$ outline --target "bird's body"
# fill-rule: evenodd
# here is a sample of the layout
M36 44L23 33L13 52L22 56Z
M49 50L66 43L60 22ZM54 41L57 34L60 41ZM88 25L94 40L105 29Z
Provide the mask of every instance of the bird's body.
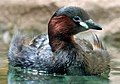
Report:
M31 43L28 45L24 45L23 43L24 37L18 34L13 36L9 50L8 56L10 64L15 67L28 68L44 71L49 74L53 74L54 73L58 74L77 75L99 75L109 70L109 64L110 60L109 55L107 51L104 47L103 45L96 35L93 35L93 43L84 39L74 38L73 34L74 35L80 32L87 30L88 27L86 26L90 26L91 28L91 24L89 24L87 25L89 18L85 12L83 10L76 7L63 7L56 12L51 19L48 24L48 34L42 35L40 35L33 39ZM80 22L82 23L78 23L76 20L80 18L75 18L73 17L74 13L77 14L74 16L79 16L77 15L80 14L82 16L86 15L88 17L82 17L81 19L84 21L86 21L86 23ZM79 24L84 27L86 27L86 29L85 29L81 27L81 29L78 29ZM100 27L94 27L97 25L93 26L93 29L97 28L100 29ZM72 21L71 18L74 18L74 19L76 22ZM80 13L73 12L77 10ZM72 12L68 12L71 10L72 10ZM97 47L95 50L95 46ZM66 15L67 13L68 15L68 16Z

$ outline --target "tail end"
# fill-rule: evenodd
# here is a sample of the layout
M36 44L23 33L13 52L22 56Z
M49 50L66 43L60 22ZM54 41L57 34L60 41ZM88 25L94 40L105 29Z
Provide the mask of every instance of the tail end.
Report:
M8 57L9 61L15 60L14 59L18 54L19 53L20 53L24 44L25 38L25 36L21 34L21 33L17 31L18 32L15 32L12 38L9 48L8 53Z

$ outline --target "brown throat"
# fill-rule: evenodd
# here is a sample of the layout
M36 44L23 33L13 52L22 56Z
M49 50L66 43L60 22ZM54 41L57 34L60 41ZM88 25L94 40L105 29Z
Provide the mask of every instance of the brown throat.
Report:
M72 28L76 27L75 26L75 23L69 18L66 16L62 15L60 16L56 16L50 19L48 26L48 31L49 39L49 43L51 47L53 52L58 50L59 49L64 48L62 47L66 47L64 46L69 43L70 44L74 44L75 43L72 32L71 33Z

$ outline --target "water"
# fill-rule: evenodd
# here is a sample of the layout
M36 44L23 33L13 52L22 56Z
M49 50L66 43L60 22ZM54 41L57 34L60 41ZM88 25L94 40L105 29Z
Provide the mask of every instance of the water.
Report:
M92 76L71 76L55 75L43 75L39 74L36 72L35 71L31 73L31 72L22 71L18 68L10 68L12 67L8 66L7 55L6 57L6 52L3 52L1 49L0 54L0 84L120 84L120 59L116 58L112 58L111 63L111 70L109 78L106 78L108 79Z

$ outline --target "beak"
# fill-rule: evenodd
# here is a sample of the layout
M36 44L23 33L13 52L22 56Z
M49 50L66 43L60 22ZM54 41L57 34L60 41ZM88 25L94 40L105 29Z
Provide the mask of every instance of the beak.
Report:
M103 30L102 29L102 28L99 24L95 23L92 19L90 19L84 22L88 25L89 29Z

